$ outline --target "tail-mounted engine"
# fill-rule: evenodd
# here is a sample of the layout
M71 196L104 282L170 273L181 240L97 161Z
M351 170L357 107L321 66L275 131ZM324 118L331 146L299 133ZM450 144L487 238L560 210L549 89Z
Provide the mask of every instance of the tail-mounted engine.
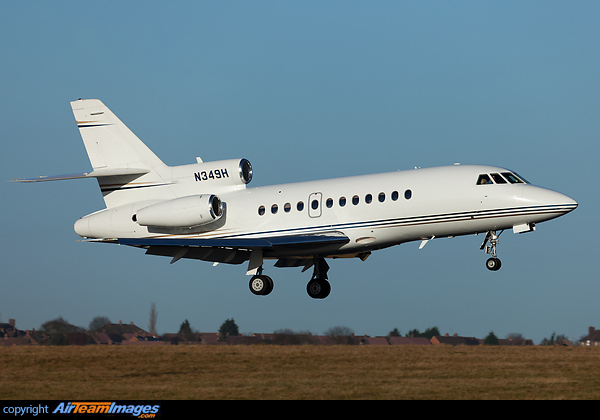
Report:
M183 184L193 183L195 190L217 192L222 191L226 189L244 187L252 180L253 171L250 162L246 159L231 159L227 160L206 162L200 162L195 164L172 167L171 179Z
M206 194L183 197L162 202L145 207L137 211L133 219L139 224L143 226L164 227L195 227L207 224L217 220L223 215L223 203L217 196Z

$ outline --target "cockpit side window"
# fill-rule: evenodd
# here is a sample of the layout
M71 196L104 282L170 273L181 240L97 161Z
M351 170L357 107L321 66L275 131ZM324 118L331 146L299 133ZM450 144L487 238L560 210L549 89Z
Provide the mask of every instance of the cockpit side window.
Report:
M493 184L492 180L490 179L489 175L485 174L480 174L477 181L477 185L482 185Z
M531 183L528 181L523 177L521 175L514 172L513 171L513 175L514 175L524 183L529 184Z
M524 183L524 181L514 174L509 172L503 172L502 174L509 182L513 184L520 183Z
M492 173L491 175L495 183L500 184L506 184L507 182L500 174L496 173Z

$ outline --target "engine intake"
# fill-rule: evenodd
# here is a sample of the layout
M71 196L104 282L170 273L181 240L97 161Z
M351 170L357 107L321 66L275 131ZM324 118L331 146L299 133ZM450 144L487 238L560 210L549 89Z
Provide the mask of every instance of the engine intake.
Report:
M213 195L202 194L198 195L183 197L154 204L139 210L134 217L137 223L143 226L166 227L195 227L207 224L217 220L223 215L223 203L217 196Z

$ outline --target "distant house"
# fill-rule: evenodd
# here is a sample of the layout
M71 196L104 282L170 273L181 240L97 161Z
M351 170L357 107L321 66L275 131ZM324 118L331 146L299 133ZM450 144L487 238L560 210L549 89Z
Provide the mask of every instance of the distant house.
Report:
M232 345L247 345L260 344L264 343L264 338L259 335L246 336L242 335L238 335L234 336L228 335L226 338L226 343Z
M138 327L132 322L125 324L120 320L118 324L112 323L108 323L94 331L93 333L103 333L102 339L103 343L110 344L117 344L128 341L140 341L139 337L152 337L148 332Z
M145 345L143 346L152 345L163 345L168 344L157 337L150 335L140 335L131 333L123 334L123 340L121 341L121 345Z
M4 346L27 345L32 344L31 338L27 332L16 329L14 319L10 319L8 323L0 323L0 346Z
M33 344L29 336L23 336L21 337L8 337L0 339L0 346L8 346L25 345L29 345Z
M499 345L504 346L522 346L533 345L533 341L529 339L525 339L519 338L514 339L509 337L508 339L499 339Z
M387 339L387 337L377 336L379 337L374 337L364 336L362 342L361 340L360 344L371 345L382 345L387 346L390 344Z
M588 329L588 335L581 338L580 341L581 345L586 346L600 346L600 330L596 330L594 327L590 326Z
M6 338L10 338L18 336L18 333L15 327L15 320L10 318L9 323L0 323L0 337Z
M199 340L201 344L217 345L218 344L226 344L222 342L221 343L219 333L200 333L199 336Z
M99 332L93 332L89 334L92 338L96 344L112 345L114 343L113 342L108 334Z
M467 345L472 346L480 344L478 339L471 337L463 337L456 334L450 337L447 333L445 336L435 336L430 340L433 345L448 345L452 346Z
M95 344L94 339L88 334L84 332L73 332L67 334L66 339L67 345L84 345Z
M388 338L391 345L432 345L431 341L425 337L405 337L393 336Z

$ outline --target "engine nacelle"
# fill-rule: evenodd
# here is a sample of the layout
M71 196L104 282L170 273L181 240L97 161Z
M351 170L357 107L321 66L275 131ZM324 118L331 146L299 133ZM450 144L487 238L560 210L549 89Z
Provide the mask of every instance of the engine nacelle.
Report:
M223 202L215 195L202 194L178 198L155 204L140 209L134 216L134 221L143 226L166 227L195 227L213 222L219 219L223 213Z

